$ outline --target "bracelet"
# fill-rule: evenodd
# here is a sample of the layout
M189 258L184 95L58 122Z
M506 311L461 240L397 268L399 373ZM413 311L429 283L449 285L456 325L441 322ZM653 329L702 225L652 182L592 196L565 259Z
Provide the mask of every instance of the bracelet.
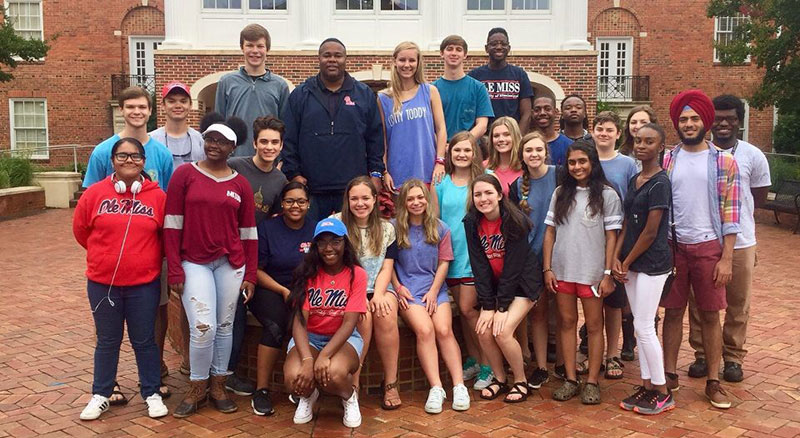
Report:
M544 269L543 272L544 273L548 272L552 272L554 271L550 268L546 268L548 269Z
M302 359L301 362L303 362L307 360L313 360L313 357L306 357Z
M445 158L443 157L436 157L435 162L437 164L445 165Z
M383 176L384 175L380 172L376 171L372 171L371 173L370 171L370 176L376 178L382 178Z

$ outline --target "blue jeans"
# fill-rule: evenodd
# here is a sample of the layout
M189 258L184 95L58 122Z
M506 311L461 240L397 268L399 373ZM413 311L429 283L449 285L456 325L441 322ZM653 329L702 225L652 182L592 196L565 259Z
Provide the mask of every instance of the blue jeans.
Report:
M214 261L203 265L182 261L182 265L185 275L184 290L182 296L182 302L187 316L190 335L189 350L190 358L191 380L207 380L210 373L217 376L228 375L228 362L231 354L233 325L239 291L244 275L245 267L234 268L229 263L226 255Z
M125 324L127 323L128 336L136 358L142 397L145 398L159 391L161 365L159 350L155 342L154 333L155 320L160 297L160 278L146 284L133 286L112 286L109 296L109 286L88 280L87 289L91 309L97 309L92 313L95 322L97 341L94 356L94 372L92 393L107 397L111 396L116 378L121 343ZM108 294L113 305L106 299Z
M314 224L336 212L340 212L343 204L343 192L328 192L324 193L311 194L309 209L306 216L306 220L310 221Z

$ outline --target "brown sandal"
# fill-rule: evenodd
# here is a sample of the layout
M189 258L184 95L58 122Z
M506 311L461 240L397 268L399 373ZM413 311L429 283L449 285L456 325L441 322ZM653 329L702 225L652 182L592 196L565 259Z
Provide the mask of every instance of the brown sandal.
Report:
M399 389L398 382L396 379L395 382L387 384L381 383L382 391L382 397L381 408L385 410L396 410L402 406L402 402L399 396ZM396 390L398 395L387 400L386 395L387 391L391 391L392 390Z

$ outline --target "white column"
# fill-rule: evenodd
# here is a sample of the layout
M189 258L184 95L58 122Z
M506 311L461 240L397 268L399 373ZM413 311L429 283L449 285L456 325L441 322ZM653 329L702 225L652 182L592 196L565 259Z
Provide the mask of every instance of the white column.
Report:
M200 1L170 0L164 0L165 39L161 46L162 49L179 49L190 48L192 44L191 32L192 26L191 20L197 20L200 11L188 10L186 9L194 9L194 5L199 5Z
M423 12L426 16L423 21L432 30L431 35L431 39L423 50L427 50L438 51L442 40L447 36L453 33L453 22L462 20L461 12L462 8L453 0L429 0L421 3L426 7Z
M556 22L565 23L565 41L562 45L562 49L567 50L591 50L592 48L587 39L588 19L588 0L571 0L563 3L569 7L561 7L560 16L556 17Z
M329 2L320 2L317 0L299 0L300 12L299 18L301 25L301 32L297 49L312 49L316 50L323 39L322 35L327 27L326 22L330 18L330 7Z

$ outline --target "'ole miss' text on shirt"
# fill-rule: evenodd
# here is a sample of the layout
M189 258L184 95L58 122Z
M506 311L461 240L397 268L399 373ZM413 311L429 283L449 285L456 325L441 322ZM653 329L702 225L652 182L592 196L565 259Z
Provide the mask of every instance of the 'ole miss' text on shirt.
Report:
M367 275L365 269L355 265L351 274L351 269L346 267L333 276L321 269L314 278L308 280L306 300L303 305L303 310L308 312L307 331L311 333L328 336L333 336L340 327L343 321L345 312L367 313L366 298Z

